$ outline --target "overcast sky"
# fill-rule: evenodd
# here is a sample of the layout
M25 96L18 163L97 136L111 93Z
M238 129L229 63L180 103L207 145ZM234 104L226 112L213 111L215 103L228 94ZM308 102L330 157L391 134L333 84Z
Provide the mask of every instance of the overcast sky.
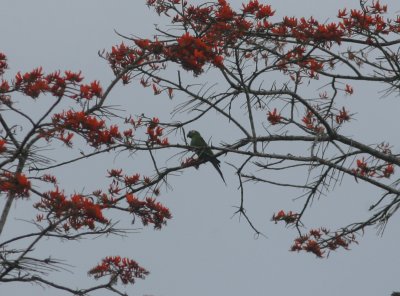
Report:
M72 287L86 287L91 284L84 274L101 258L108 255L119 255L132 257L151 272L148 278L127 289L128 295L182 296L227 295L231 296L254 295L322 295L326 296L349 295L375 296L388 295L395 290L400 290L399 268L400 260L398 253L400 243L399 216L394 217L382 237L377 237L374 229L369 229L350 252L342 251L332 254L329 259L317 259L309 254L287 252L296 233L270 221L272 214L280 209L299 209L302 201L292 201L296 194L279 188L256 185L247 187L247 209L256 224L268 237L255 239L248 225L233 215L240 198L234 173L228 165L221 163L229 186L223 184L211 166L204 165L198 170L186 170L183 176L171 179L172 190L162 193L161 201L170 208L174 217L162 231L142 230L123 239L107 239L68 243L43 241L38 254L52 253L55 257L70 260L72 273L54 275L55 280L70 280ZM99 79L105 86L113 77L106 63L96 53L122 41L113 30L125 35L151 37L154 32L153 24L164 22L140 0L105 1L101 0L70 1L48 0L0 0L0 51L7 55L11 75L40 66L47 72L58 70L80 70L88 80ZM394 147L399 147L398 129L391 130L400 109L399 96L379 100L378 87L369 85L357 88L351 102L354 112L358 113L349 135L355 135L360 139L375 143L389 140ZM342 217L354 213L354 219L365 217L370 202L380 194L366 186L346 182L329 198L322 198L313 205L308 220L313 226L342 225ZM71 192L99 186L107 168L124 166L140 173L141 159L110 158L99 159L61 170L59 178ZM151 91L135 85L117 88L111 97L110 104L119 104L135 115L143 113L167 119L174 103L166 98L153 97ZM320 20L334 19L340 7L357 8L358 0L319 1L276 0L268 2L277 10L277 16L313 16ZM10 236L23 231L26 224L18 219L30 219L33 214L30 201L17 201L5 229L5 235ZM59 291L46 290L27 284L1 284L0 295L62 295ZM226 131L213 127L211 135L215 144L223 140ZM395 0L386 1L391 12L400 10L400 3ZM369 122L372 113L379 117L379 125ZM91 175L82 185L82 176L78 172ZM238 7L242 1L229 1ZM121 222L129 226L129 220ZM199 187L198 180L203 180Z

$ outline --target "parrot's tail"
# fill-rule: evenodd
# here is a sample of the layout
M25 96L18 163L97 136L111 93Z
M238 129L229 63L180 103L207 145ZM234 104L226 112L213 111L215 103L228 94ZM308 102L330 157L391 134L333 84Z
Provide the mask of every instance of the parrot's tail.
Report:
M215 168L218 172L225 184L226 186L226 182L223 175L221 170L220 169L220 163L219 165L220 161L217 159L214 160L216 161L212 161L212 163Z

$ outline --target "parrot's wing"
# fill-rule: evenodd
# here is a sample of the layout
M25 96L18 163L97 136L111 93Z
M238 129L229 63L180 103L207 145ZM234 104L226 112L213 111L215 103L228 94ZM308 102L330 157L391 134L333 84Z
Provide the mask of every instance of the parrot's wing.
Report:
M205 141L201 136L201 135L197 133L197 134L193 135L192 138L190 145L197 148L196 154L197 153L199 159L211 162L212 164L218 172L226 185L226 182L220 169L220 161L215 157L213 152L206 142Z
M194 135L192 138L190 145L199 149L198 150L197 153L200 159L204 159L209 158L213 156L213 153L211 149L207 144L203 138L199 135Z
M191 142L191 146L197 147L199 148L203 148L208 146L204 139L201 136L197 134L193 136Z

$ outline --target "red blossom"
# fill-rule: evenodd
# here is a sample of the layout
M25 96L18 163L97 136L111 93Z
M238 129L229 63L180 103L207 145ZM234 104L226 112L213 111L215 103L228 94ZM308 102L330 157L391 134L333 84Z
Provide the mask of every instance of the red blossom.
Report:
M152 86L154 94L155 95L157 95L161 93L161 90L157 88L157 87L154 83Z
M115 256L113 257L107 257L103 259L101 263L91 269L88 274L92 276L96 279L99 279L103 277L108 276L112 279L119 279L124 285L131 284L133 285L135 283L135 279L143 279L150 273L142 267L135 261L131 259L127 258L122 258L119 256Z
M126 176L124 177L124 181L126 186L130 186L135 184L139 181L140 177L140 174L135 174L131 176Z
M184 159L181 163L181 165L184 169L184 167L188 167L194 165L197 169L198 165L198 160L193 158L194 157L192 157Z
M267 116L268 114L267 119L271 124L271 125L275 125L281 123L282 118L280 114L281 113L278 113L276 108L274 108L272 112L270 111L268 111Z
M260 5L260 6L256 14L256 18L259 19L267 18L273 16L275 13L276 12L272 10L270 5Z
M350 85L346 84L345 88L345 92L350 95L352 95L354 91L352 87Z
M91 85L81 85L80 88L80 97L88 100L94 97L94 96L99 97L103 96L102 95L102 89L99 82L98 81L94 81L89 84Z
M375 174L375 170L370 168L367 163L364 159L364 158L360 159L357 159L356 163L357 165L357 169L354 170L355 173L360 175L363 176L374 176Z
M137 39L134 41L136 45L142 49L146 49L149 48L150 44L150 40L148 39Z
M341 233L330 233L330 231L325 228L320 228L318 229L311 229L308 234L302 235L296 238L290 250L298 252L300 251L304 251L315 254L319 258L324 257L325 253L322 249L328 249L332 251L341 248L347 249L351 243L357 243L354 234L346 234L346 229Z
M343 123L345 121L349 121L350 119L350 114L349 116L347 109L346 111L344 107L339 111L339 113L340 114L336 115L336 122L339 124Z
M48 213L48 218L57 221L61 219L67 219L67 230L71 228L77 230L83 227L87 227L92 230L96 228L95 223L106 224L110 222L104 217L102 212L103 206L99 204L94 203L92 199L78 194L74 194L68 199L63 192L58 189L58 187L54 190L44 193L42 200L34 205L38 210Z
M218 10L216 13L216 19L219 21L225 21L223 22L231 21L235 15L234 11L231 8L227 3L225 0L218 0L219 6Z
M86 114L82 111L78 111L68 110L68 111L56 114L54 114L52 120L54 125L59 131L59 138L63 141L68 144L65 140L70 140L70 134L69 138L65 138L64 134L65 130L71 130L76 132L85 137L88 143L95 147L105 144L105 145L109 145L114 144L116 140L123 138L116 125L112 125L109 127L106 126L104 120L100 120L95 116L91 116Z
M117 178L122 177L122 169L112 169L111 171L107 171L108 173L108 177L113 178Z
M29 192L31 188L31 183L25 175L21 173L16 173L14 174L10 172L3 172L0 176L0 192L3 192L11 196L22 197L27 197L29 196Z
M131 193L125 195L126 200L129 205L129 208L132 214L140 218L143 224L144 225L153 224L155 229L161 229L163 225L167 224L166 220L171 219L172 216L168 208L167 208L160 203L151 198L147 198L143 201L139 199ZM143 178L146 179L147 177Z
M293 224L298 221L299 215L300 214L294 213L291 211L290 211L286 213L282 210L281 209L278 213L273 215L272 220L273 222L274 220L276 224L279 221L283 221L287 224Z
M78 83L82 81L83 79L83 77L81 75L81 71L75 73L71 71L65 71L65 80L75 83Z
M337 18L338 17L339 18L343 18L347 16L347 14L346 7L345 9L339 10Z
M318 243L314 240L308 240L304 246L303 247L303 248L305 251L314 253L317 257L323 257L323 252L322 252L320 247Z
M146 131L146 135L147 133L149 138L147 142L153 145L155 144L160 145L168 145L168 140L167 138L161 139L162 134L163 136L163 131L164 129L158 125L159 123L159 119L157 118L153 118L148 124Z
M324 129L319 123L313 112L309 110L306 114L302 119L302 121L308 129L312 130L317 133L323 132L324 130Z
M44 174L41 178L42 181L51 183L56 184L57 184L57 178L55 176L48 174Z
M8 68L7 59L5 55L6 54L4 54L0 52L0 76L2 76L7 68Z
M384 169L383 172L383 176L386 178L390 178L391 175L394 174L394 168L393 164L387 164Z
M2 153L6 151L7 149L5 145L7 143L4 139L0 139L0 153Z
M10 89L9 83L7 81L3 80L2 80L0 84L0 93L5 93L9 91Z
M44 93L50 89L49 85L42 72L42 68L40 67L35 69L30 72L26 72L25 74L21 74L19 71L15 77L15 89L22 92L22 93L33 98L37 98L41 93Z
M164 146L168 146L169 145L169 141L168 138L164 138L163 140L162 138L160 145Z

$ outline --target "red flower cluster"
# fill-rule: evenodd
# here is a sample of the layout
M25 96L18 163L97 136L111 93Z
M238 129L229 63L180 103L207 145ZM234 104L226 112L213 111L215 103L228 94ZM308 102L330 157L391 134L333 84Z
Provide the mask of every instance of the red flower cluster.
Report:
M261 19L270 17L274 15L276 13L272 9L270 5L261 4L256 0L252 0L247 3L249 4L243 4L243 7L242 12L245 14L249 14L254 15L256 19Z
M267 116L267 120L272 124L270 125L275 125L281 123L281 121L282 117L281 117L280 113L278 113L276 108L274 108L272 112L270 111L268 111Z
M39 67L31 71L23 74L19 72L16 74L15 79L12 84L13 89L33 98L37 98L40 94L49 93L57 97L61 97L66 96L75 99L83 98L90 99L94 96L100 97L102 94L102 90L99 84L99 82L95 81L88 85L79 85L83 79L80 72L65 71L63 76L60 71L59 71L46 75L42 72L42 68ZM6 92L10 90L10 87L7 81L2 81L0 88L0 92ZM5 56L0 53L0 72L4 70L6 66L5 61ZM1 61L2 56L4 56L3 69Z
M21 173L17 173L15 174L8 172L3 172L0 176L0 192L3 192L10 196L21 197L28 197L29 195L29 191L31 188L31 183L25 175Z
M80 88L80 95L78 95L82 98L88 99L88 100L94 97L99 97L99 99L102 95L102 89L99 82L98 81L94 81L87 85L81 85Z
M195 166L197 168L199 167L198 163L198 159L196 159L192 157L188 158L187 158L181 162L181 165L184 169L184 167Z
M119 279L124 285L129 284L134 284L137 278L143 279L150 273L142 267L135 261L131 259L127 258L122 258L119 256L110 257L103 258L101 263L96 266L89 271L88 274L94 276L95 280L101 278L105 276L110 276L111 280L115 279Z
M55 176L48 174L44 174L41 178L42 181L47 182L54 184L57 184L57 178Z
M6 145L7 141L6 143L6 140L2 139L0 139L0 153L2 153L6 151L7 150Z
M122 42L120 45L113 46L111 51L112 52L108 54L107 59L109 62L112 68L115 68L117 65L121 67L126 67L133 64L133 63L137 61L138 56L138 52L134 50L127 46Z
M286 213L282 210L280 210L276 215L274 214L272 218L272 221L275 221L276 224L279 221L283 221L287 224L285 225L292 224L293 224L297 222L300 214L294 213L291 211L290 211Z
M83 85L80 87L81 93L75 88L83 79L80 72L65 71L63 76L59 71L46 75L42 72L42 68L40 67L28 72L22 74L18 71L13 85L16 91L20 91L24 94L33 98L37 98L42 93L50 93L54 96L59 97L67 96L74 99L79 98L84 98L89 99L94 96L101 97L101 88L96 80L89 85Z
M124 178L124 182L126 186L130 186L136 184L140 179L140 174L136 174L129 176L125 176Z
M57 71L46 76L45 80L48 84L48 89L53 95L57 97L61 97L65 95L71 98L79 98L77 92L73 91L71 87L77 86L82 80L83 82L83 77L81 76L81 72L77 72L77 73L69 71L65 71L63 77L60 72L61 71Z
M350 114L349 116L347 109L346 111L344 107L339 111L339 113L340 114L336 115L336 121L338 124L342 124L345 121L349 121L350 119Z
M5 55L6 54L4 54L0 52L0 76L2 76L7 68L8 68L7 59Z
M201 38L192 36L187 32L177 39L177 43L168 47L165 51L165 55L173 61L177 61L181 63L184 69L193 71L196 75L200 74L203 70L204 65L209 62L217 66L222 66L222 57L218 55L213 51L213 46L206 43L206 38Z
M321 250L326 249L333 251L341 247L347 250L351 243L357 243L354 234L349 235L336 233L331 235L328 229L322 228L318 229L311 229L307 235L303 235L295 239L294 243L290 250L299 252L300 251L304 251L309 252L314 254L320 258L324 257L325 252Z
M163 128L159 126L159 119L157 118L153 118L149 123L147 129L147 133L149 137L148 142L152 145L156 144L165 146L169 145L168 138L161 139L160 137L163 135Z
M258 20L264 19L275 14L269 5L261 5L256 0L243 7L243 13L235 13L226 0L219 0L218 3L212 4L206 6L202 5L196 7L192 5L188 7L186 3L179 3L179 6L183 5L184 13L178 14L173 18L173 23L180 23L184 26L190 27L197 32L203 32L200 34L196 34L187 32L181 36L176 38L175 42L161 43L157 48L151 48L153 43L148 40L135 40L135 42L141 49L145 49L157 55L161 53L170 60L178 62L187 70L192 71L197 75L203 72L204 65L209 63L217 67L223 67L223 58L222 53L226 45L235 43L240 38L252 27L251 22L247 21L245 17L254 17ZM166 1L158 0L156 1L148 1L148 5L154 6L158 13L168 13L176 3L173 1Z
M346 84L345 89L346 94L351 95L354 93L354 89L350 85Z
M306 115L302 118L302 121L308 129L312 130L317 133L320 133L324 131L324 129L319 123L317 119L311 111L307 111Z
M305 250L303 251L314 253L317 257L322 258L324 253L321 249L321 248L317 241L310 239L309 240L307 236L302 236L296 239L294 244L291 248L290 250L292 251L296 251Z
M19 71L15 77L15 90L21 90L24 94L33 98L37 98L40 94L49 91L49 86L47 81L44 77L41 66L33 70L22 75Z
M308 77L312 78L316 77L317 73L323 70L324 66L323 62L311 57L305 57L304 55L306 52L306 47L297 45L292 49L290 50L281 57L277 64L278 68L284 72L288 72L289 68L294 66L298 66L301 73L305 73ZM299 82L300 77L296 76L293 75L292 80L296 81L296 78Z
M74 194L68 199L63 192L56 188L55 190L44 193L41 201L34 205L35 208L44 212L47 213L47 217L52 220L52 222L56 223L61 220L65 220L67 221L63 226L65 232L69 232L70 228L77 230L83 227L87 227L92 230L95 229L95 223L106 224L110 222L103 216L102 209L104 208L101 204L97 204L92 201L92 199L85 197L79 194Z
M357 168L352 170L354 174L362 176L366 176L370 177L375 175L376 171L368 166L367 162L366 162L363 157L362 159L357 159L356 164L357 164Z
M324 253L321 249L327 248L330 250L335 250L340 247L348 249L349 244L356 241L354 235L347 236L346 234L340 235L336 233L332 236L328 230L324 228L318 229L311 229L308 234L296 238L290 250L293 251L304 251L314 253L318 257L323 257ZM299 214L290 211L286 213L282 210L272 216L272 220L276 223L279 221L284 221L287 225L292 224L296 224L299 218Z
M163 225L166 225L166 220L172 218L172 216L168 208L167 208L160 203L151 198L147 198L143 201L134 196L134 195L130 193L126 195L126 200L129 206L131 213L139 217L144 225L153 224L155 229L161 229Z
M292 17L284 17L283 21L272 26L270 29L273 34L284 37L284 36L291 37L295 38L300 43L308 42L312 40L323 44L330 47L333 41L340 44L344 33L339 24L335 23L323 24L320 23L312 17L308 19L303 18L299 19Z
M9 83L5 80L2 80L0 84L0 93L5 93L9 91L10 89Z
M350 34L351 32L366 31L372 33L377 33L388 34L392 27L388 25L388 24L380 14L387 12L387 5L382 5L379 0L377 1L372 1L372 4L365 6L363 10L352 9L349 14L346 9L340 10L339 9L338 18L342 19L341 26L342 28L347 30Z
M383 173L383 177L388 178L390 178L391 175L394 174L394 168L393 164L387 164L384 168Z
M108 190L111 195L116 195L120 194L121 190L124 189L124 188L119 187L122 182L124 184L126 189L135 185L139 184L141 185L146 184L146 177L142 178L142 180L140 180L141 178L140 174L136 173L137 174L128 175L124 174L122 169L113 169L109 171L108 172L108 176L109 178L113 178L112 182L109 186L109 190Z
M389 178L393 175L395 170L393 164L389 163L387 163L383 165L368 165L368 163L363 158L361 159L357 159L356 163L357 167L358 168L352 169L353 174L357 177L358 176L372 177L381 178Z
M135 65L140 65L143 60L142 58L143 54L143 50L127 46L123 42L119 45L113 46L110 52L105 54L104 58L108 61L115 75L119 75L122 71L128 67ZM124 84L128 84L132 78L129 72L128 72L121 77Z
M64 136L66 130L70 130L82 135L91 146L98 147L103 144L108 145L114 144L117 139L121 139L122 137L118 129L118 126L114 125L106 127L104 120L100 120L95 116L91 116L82 111L76 111L71 110L53 115L52 120L57 132L59 139L63 141L68 145L73 135L69 133L67 137Z

